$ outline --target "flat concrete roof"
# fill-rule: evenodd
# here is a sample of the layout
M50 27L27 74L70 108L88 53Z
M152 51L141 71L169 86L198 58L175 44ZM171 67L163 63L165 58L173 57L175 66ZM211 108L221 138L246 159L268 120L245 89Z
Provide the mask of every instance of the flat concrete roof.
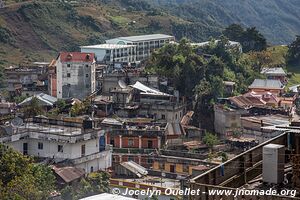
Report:
M174 36L163 34L151 34L147 35L142 35L134 36L122 37L114 38L112 39L117 39L129 41L136 42L140 41L153 40L163 39L170 38L174 38ZM107 41L109 41L108 39Z
M117 49L128 48L137 46L135 45L130 45L114 44L98 44L98 45L82 46L80 46L81 49L85 48L90 49Z

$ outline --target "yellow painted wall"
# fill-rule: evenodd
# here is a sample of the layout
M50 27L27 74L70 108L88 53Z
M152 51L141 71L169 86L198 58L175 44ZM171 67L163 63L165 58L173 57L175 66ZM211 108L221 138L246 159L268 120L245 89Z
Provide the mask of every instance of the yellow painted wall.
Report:
M166 172L170 172L170 164L169 163L165 163L165 170Z
M159 163L156 161L154 161L153 164L153 169L155 170L159 170Z
M180 173L184 172L183 171L183 165L181 164L176 164L176 167L175 172Z

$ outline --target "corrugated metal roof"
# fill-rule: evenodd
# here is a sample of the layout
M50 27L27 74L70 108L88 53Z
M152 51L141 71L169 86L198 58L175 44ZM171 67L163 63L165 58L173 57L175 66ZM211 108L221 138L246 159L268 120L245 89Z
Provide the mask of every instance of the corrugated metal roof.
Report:
M24 100L20 103L18 104L19 106L28 105L31 100L35 97L40 101L41 105L46 106L53 106L54 104L57 100L57 98L43 93L41 93L36 95L35 95L31 97L29 97Z
M283 68L279 67L275 68L263 68L261 72L261 74L272 75L286 75L285 70L284 72Z
M282 89L284 86L281 82L280 80L276 80L262 79L255 79L251 85L249 86L250 90L252 88L265 88L278 89Z
M160 92L160 91L149 87L145 85L138 81L133 85L130 86L141 91L143 92L141 94L153 95L160 96L173 96L171 95L166 93Z
M71 182L75 180L84 176L85 174L85 173L84 169L74 167L70 166L64 167L59 167L53 166L52 168L56 174L60 177L67 183Z
M129 162L124 162L119 164L124 167L128 170L135 174L139 177L141 178L142 177L147 175L148 174L148 170L147 172L146 168L143 167L132 161L127 161Z

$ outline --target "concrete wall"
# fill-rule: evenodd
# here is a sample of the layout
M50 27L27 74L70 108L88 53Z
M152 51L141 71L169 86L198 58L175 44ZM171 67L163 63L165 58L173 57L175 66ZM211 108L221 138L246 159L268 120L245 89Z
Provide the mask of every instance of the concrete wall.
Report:
M84 62L77 63L71 62L61 63L59 59L57 62L57 97L60 98L67 98L72 97L82 99L94 92L96 88L95 73L95 64ZM70 67L67 67L69 63Z
M219 105L215 105L214 108L214 124L215 132L221 135L222 138L226 136L227 132L232 130L232 128L240 128L241 126L241 111L237 110L226 110Z
M83 141L75 143L62 143L54 141L31 139L33 138L25 140L20 140L13 142L9 143L8 145L21 152L23 152L23 143L28 143L28 154L30 155L42 157L47 157L51 158L53 157L59 159L71 159L80 158L81 156L81 146L85 144L85 155L88 155L93 154L99 152L99 139L93 139L85 141ZM58 145L62 145L63 147L63 152L58 152ZM43 149L38 149L38 144L39 142L43 144Z
M227 161L223 164L224 168L224 174L222 177L221 169L221 165L214 168L201 175L191 179L190 184L191 189L201 189L201 191L206 191L210 188L215 187L217 188L226 187L233 190L245 184L245 180L247 182L255 178L262 173L262 150L264 145L272 143L273 144L282 144L286 146L287 140L287 136L285 132L279 136L273 139L259 145L239 155L232 159ZM188 199L195 200L220 199L220 196L214 196L202 195L200 196L190 196ZM226 199L232 199L231 198L224 198Z

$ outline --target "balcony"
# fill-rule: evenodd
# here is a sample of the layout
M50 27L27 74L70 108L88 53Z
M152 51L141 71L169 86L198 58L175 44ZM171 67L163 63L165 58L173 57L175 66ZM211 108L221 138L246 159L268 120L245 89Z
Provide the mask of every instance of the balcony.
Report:
M76 165L79 164L89 161L96 159L102 158L105 159L109 156L110 158L112 154L112 148L109 144L108 147L107 145L104 151L103 151L88 155L84 156L79 158L71 159L71 162Z

